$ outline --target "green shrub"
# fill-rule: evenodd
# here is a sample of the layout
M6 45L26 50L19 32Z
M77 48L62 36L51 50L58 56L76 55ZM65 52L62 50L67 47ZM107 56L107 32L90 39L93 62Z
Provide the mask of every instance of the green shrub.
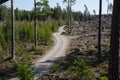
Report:
M21 49L20 49L16 51L16 55L20 57L25 55L25 50Z
M5 41L6 44L7 42L7 45L11 43L11 39L12 33L11 35L12 32L11 27L11 23L12 22L8 21L7 22L3 28L4 35Z
M18 63L17 66L17 74L21 79L22 80L33 80L34 76L32 68L28 65L24 64L25 65L21 64Z
M51 31L49 26L44 25L43 27L43 25L41 26L42 25L38 26L38 41L41 43L39 44L46 45L51 41Z
M28 42L32 42L34 39L34 28L31 24L30 26L28 22L26 22L22 25L21 25L19 33L19 37L20 41L23 41L26 42L24 41Z
M39 47L32 46L32 47L31 51L35 51L36 53L41 55L43 52L43 48L39 46Z
M6 57L9 57L9 55L8 51L2 51L4 52L0 53L0 61L4 60Z
M1 45L0 46L0 51L3 49Z
M19 37L20 39L19 35L21 35L19 33L21 29L21 22L16 22L15 25L15 40L16 42L20 42L20 41Z
M16 62L14 63L19 63L25 65L23 64L27 65L30 65L32 61L32 56L28 55L24 49L22 49L24 50L20 49L16 52L18 59L16 59L20 62Z
M53 72L58 72L60 69L59 65L55 64L53 65L52 66L50 70L50 72L55 73Z
M51 31L53 32L58 30L58 27L57 22L56 24L55 22L51 24Z
M51 40L51 36L52 32L57 31L58 27L57 23L53 22L55 23L47 24L38 24L37 26L37 30L38 42L43 45L47 45ZM20 39L18 40L25 42L33 42L34 40L34 25L32 24L27 23L29 22L24 22L24 23L19 25L19 27L21 29L17 30L18 28L16 28L17 32L16 33L16 40Z
M27 53L23 50L19 50L19 52L17 52L17 56L18 54L20 58L18 58L18 61L15 61L16 73L21 79L22 80L33 80L34 75L33 72L32 68L31 67L32 57L31 56L24 54Z
M32 61L32 57L27 55L24 55L21 59L21 60L23 63L22 62L23 66L25 64L30 66Z
M108 77L104 76L106 77L100 77L100 80L108 80Z
M110 45L109 44L105 44L103 49L103 53L104 55L108 55L109 49L110 51L109 47Z
M1 50L4 45L5 41L5 39L3 33L3 28L4 27L0 26L0 44Z
M91 80L92 79L92 75L91 72L92 74L90 67L86 64L84 59L79 59L74 61L72 66L69 67L69 69L75 73L75 77L78 79L85 80Z

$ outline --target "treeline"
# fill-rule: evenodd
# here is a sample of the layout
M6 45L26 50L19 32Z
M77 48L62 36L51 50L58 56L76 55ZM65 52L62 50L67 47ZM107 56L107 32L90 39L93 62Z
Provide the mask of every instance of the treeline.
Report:
M49 6L49 10L47 9L42 8L44 9L41 10L38 5L37 8L36 14L37 20L43 21L48 19L49 18L56 20L61 20L59 19L65 20L65 19L67 15L67 12L64 8L63 11L59 5L58 3L57 6L54 8L50 8ZM20 21L26 20L29 21L33 21L34 19L34 10L29 11L27 10L20 10L17 8L13 11L15 11L15 20ZM10 10L10 8L8 8L4 5L0 5L0 21L3 21L4 20L4 16L8 15L6 13L6 11L11 11ZM9 13L11 12L7 12Z
M67 5L66 9L62 9L60 5L59 4L58 2L57 5L57 6L53 8L51 6L50 8L49 1L47 0L43 0L39 2L36 2L36 8L37 6L36 10L36 14L34 17L35 11L34 13L34 9L30 11L26 10L20 10L17 8L13 11L15 11L15 20L20 21L26 20L29 21L33 21L35 16L37 17L37 20L42 21L44 21L48 19L61 20L66 20L67 22L69 15L68 17L69 13L68 14L69 10L68 6ZM94 19L95 16L99 16L96 14L95 8L93 11L93 14L91 14L86 4L84 6L84 10L83 12L79 11L71 11L71 15L73 20L80 21L85 21L89 20ZM0 5L0 21L3 20L4 20L4 16L6 16L6 11L10 12L10 8L9 8L4 5ZM111 14L112 12L112 7L113 7L111 3L109 4L108 5L107 14ZM8 15L10 15L9 13ZM74 3L75 5L75 2Z
M50 7L48 3L49 3L48 1L45 5L45 2L37 2L36 6L37 6L36 16L38 21L44 21L49 19L58 20L56 21L61 20L67 21L68 17L68 11L66 7L66 9L62 9L60 5L57 3L57 6L53 8ZM30 11L26 10L20 10L17 8L13 11L15 11L15 20L20 21L25 21L23 20L32 21L34 20L34 13L35 15L34 9ZM80 21L84 21L89 20L93 18L93 15L91 15L86 5L84 12L78 11L76 12L72 11L71 15L73 20ZM9 15L10 17L10 14L6 14L6 13L10 13L10 8L8 8L4 5L0 5L0 21L3 21L5 16Z

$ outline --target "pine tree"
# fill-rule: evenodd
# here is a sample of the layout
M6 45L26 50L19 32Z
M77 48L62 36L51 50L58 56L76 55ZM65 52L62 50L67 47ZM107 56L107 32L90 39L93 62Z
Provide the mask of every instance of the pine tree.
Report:
M120 80L120 72L119 74L120 70L119 67L120 63L119 65L120 60L119 62L120 52L119 53L120 47L119 49L120 45L120 41L119 43L120 33L120 0L114 0L113 13L112 19L111 32L110 48L109 63L109 73L108 71L109 76L109 80Z

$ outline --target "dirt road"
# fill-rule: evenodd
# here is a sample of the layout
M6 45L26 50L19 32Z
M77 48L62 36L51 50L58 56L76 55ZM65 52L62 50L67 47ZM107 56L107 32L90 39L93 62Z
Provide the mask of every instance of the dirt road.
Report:
M56 41L55 45L52 49L51 51L50 51L38 61L34 64L36 65L33 65L33 68L35 72L35 80L37 79L37 77L47 72L50 68L53 63L60 58L60 57L65 56L65 52L68 46L68 40L66 36L60 34L63 32L65 32L63 28L65 27L63 26L59 28L58 32L54 33L53 36L54 38L55 36Z

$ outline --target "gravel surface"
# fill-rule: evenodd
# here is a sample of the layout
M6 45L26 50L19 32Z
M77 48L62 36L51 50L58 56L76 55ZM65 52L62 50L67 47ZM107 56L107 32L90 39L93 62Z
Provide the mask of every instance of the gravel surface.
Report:
M66 36L62 35L62 32L65 32L64 28L63 30L64 26L63 26L59 28L58 32L54 33L53 32L53 37L55 37L56 41L55 45L52 49L51 51L50 51L44 56L39 60L32 66L34 70L35 74L35 80L38 80L36 79L40 77L39 76L44 74L50 69L51 65L55 62L61 57L65 56L65 53L68 46L68 40Z

